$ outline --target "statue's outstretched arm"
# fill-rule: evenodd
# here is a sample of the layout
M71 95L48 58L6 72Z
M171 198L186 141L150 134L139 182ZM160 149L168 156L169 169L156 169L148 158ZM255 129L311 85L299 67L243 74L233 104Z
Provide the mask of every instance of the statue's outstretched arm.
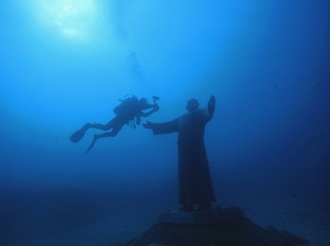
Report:
M179 123L179 118L176 119L168 122L160 123L153 123L149 121L146 121L148 122L142 125L147 129L151 129L152 130L154 134L165 134L169 133L176 132L178 131Z

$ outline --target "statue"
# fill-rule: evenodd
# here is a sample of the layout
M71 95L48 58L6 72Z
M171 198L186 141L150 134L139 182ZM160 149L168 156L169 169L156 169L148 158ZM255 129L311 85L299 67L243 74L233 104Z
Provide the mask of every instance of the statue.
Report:
M200 210L206 210L211 209L211 203L216 201L212 184L204 141L205 124L212 119L215 108L215 97L211 96L209 100L207 109L199 109L199 102L195 99L190 99L187 103L186 110L187 108L188 113L184 114L178 118L168 122L162 123L153 123L148 121L143 126L148 129L151 129L155 135L160 134L164 134L178 132L178 165L179 187L179 203L182 205L181 210L186 211L193 211L194 205L198 204Z

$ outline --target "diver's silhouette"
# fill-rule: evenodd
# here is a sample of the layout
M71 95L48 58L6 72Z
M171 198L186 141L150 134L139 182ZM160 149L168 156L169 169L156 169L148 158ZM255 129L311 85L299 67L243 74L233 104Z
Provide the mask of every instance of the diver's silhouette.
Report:
M199 204L199 209L211 209L211 203L216 201L212 184L208 163L204 141L204 134L205 126L207 123L213 116L215 108L215 97L211 96L208 102L208 109L199 109L199 103L196 99L192 99L187 102L186 110L189 112L176 119L165 123L152 123L148 121L143 126L148 129L152 129L154 134L163 134L175 132L178 132L178 161L179 183L179 202L183 205L182 210L192 210L195 204Z
M89 152L99 138L109 137L113 137L117 135L124 125L127 124L134 128L136 127L136 124L139 125L141 120L141 116L146 117L159 110L159 105L155 102L160 98L156 97L153 97L154 104L148 104L148 100L142 97L139 101L136 96L132 96L120 101L122 103L112 110L115 112L116 116L110 121L106 124L93 123L87 123L80 129L74 133L70 136L70 140L75 143L79 142L83 137L86 131L91 128L98 129L105 131L112 129L112 131L101 134L95 134L93 140L88 148L85 153ZM143 110L149 109L152 108L152 110L148 112L143 112Z

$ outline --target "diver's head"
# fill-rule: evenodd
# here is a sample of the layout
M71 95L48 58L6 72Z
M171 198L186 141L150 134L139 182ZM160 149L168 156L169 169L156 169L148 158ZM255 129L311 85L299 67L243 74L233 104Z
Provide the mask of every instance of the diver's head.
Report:
M190 112L198 109L199 107L199 103L197 99L191 98L193 99L191 99L187 102L187 106L186 107L187 111Z
M142 110L150 108L150 106L146 98L141 98L138 102L139 108Z

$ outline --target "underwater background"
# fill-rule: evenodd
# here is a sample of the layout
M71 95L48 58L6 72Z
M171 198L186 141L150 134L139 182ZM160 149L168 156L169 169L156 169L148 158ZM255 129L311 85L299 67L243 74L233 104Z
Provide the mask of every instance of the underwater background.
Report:
M152 103L152 96L159 96L160 110L142 121L161 122L171 120L184 113L187 100L195 97L204 108L212 94L216 97L216 110L213 118L206 127L205 140L214 188L219 206L238 206L252 219L262 225L270 224L311 239L317 245L329 245L330 209L330 1L294 0L283 1L235 0L158 1L154 0L27 0L0 1L0 197L0 239L2 245L109 245L127 240L146 229L161 212L178 209L177 164L177 133L156 136L139 125L135 130L125 126L115 138L100 139L88 154L84 154L97 130L89 130L81 142L75 144L69 141L69 136L87 122L106 123L116 115L112 111L127 94L148 98Z

